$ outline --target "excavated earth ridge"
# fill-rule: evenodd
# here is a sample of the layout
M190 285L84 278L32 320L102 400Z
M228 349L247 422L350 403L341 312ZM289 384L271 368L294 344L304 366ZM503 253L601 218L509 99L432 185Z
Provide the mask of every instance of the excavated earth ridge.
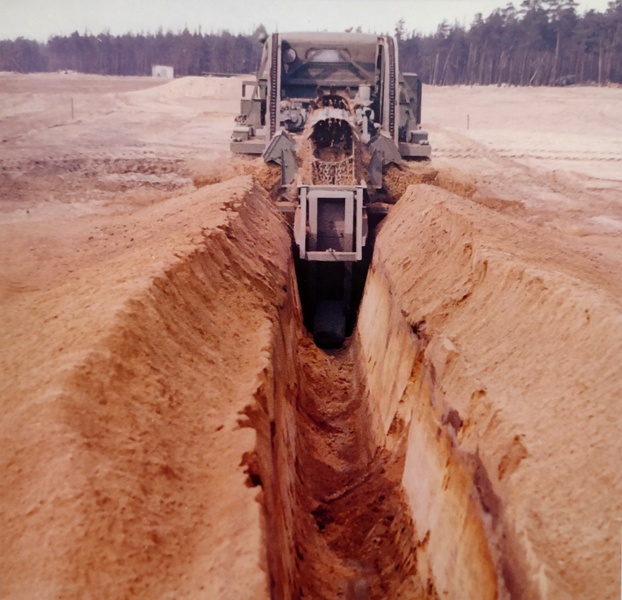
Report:
M571 264L552 270L530 250L530 231L486 208L427 185L410 186L380 230L356 329L345 350L329 356L315 347L302 326L289 234L272 202L250 177L241 177L157 204L123 219L134 235L126 251L7 304L2 342L11 339L11 353L3 352L2 397L10 398L2 424L0 461L5 480L1 496L3 598L161 597L226 598L614 598L618 584L611 523L621 506L605 508L583 490L619 484L614 457L622 455L620 438L600 439L608 424L607 399L620 390L612 364L590 362L590 347L608 343L614 356L622 349L620 298L601 281L576 278ZM560 519L569 497L565 477L579 470L582 488L573 496L573 514ZM513 255L498 250L499 240L511 233L518 241ZM34 320L17 338L8 336L24 313ZM565 356L560 351L560 338L584 349ZM600 470L581 471L582 455L602 465ZM585 438L576 440L574 419L584 419ZM532 412L541 411L539 428L526 427ZM99 301L104 289L117 303ZM516 345L516 329L529 344Z

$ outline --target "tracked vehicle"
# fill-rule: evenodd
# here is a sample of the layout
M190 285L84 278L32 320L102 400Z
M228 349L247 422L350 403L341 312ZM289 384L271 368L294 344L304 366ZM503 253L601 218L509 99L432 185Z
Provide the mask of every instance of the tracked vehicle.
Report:
M427 159L431 153L427 132L421 129L421 82L415 74L403 74L399 69L397 45L393 37L348 33L282 33L265 37L261 63L255 80L243 82L241 108L231 139L232 152L262 155L265 161L280 165L282 186L279 207L285 212L293 212L294 239L297 247L297 269L305 322L318 345L325 348L340 347L352 326L365 279L369 256L368 236L373 234L373 226L386 212L382 187L383 169L390 164L399 164L402 158Z

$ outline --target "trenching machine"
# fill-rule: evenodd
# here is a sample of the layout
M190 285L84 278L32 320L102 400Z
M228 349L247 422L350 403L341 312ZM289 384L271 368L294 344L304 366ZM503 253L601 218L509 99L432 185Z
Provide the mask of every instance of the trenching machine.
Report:
M283 212L292 212L298 277L305 321L319 347L339 348L354 323L370 257L368 234L387 211L383 195L383 169L392 163L398 165L403 158L428 159L431 153L427 132L421 129L421 82L417 75L399 72L398 47L394 37L355 33L277 33L264 37L261 63L255 80L242 82L241 110L231 138L231 151L238 153L262 155L266 162L281 165L281 185L279 206Z

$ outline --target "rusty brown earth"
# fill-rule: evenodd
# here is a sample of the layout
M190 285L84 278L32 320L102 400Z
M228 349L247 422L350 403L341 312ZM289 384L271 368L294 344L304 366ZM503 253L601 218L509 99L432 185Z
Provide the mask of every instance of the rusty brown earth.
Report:
M185 78L165 84L146 78L0 74L0 226L1 376L0 595L4 598L436 598L615 599L620 590L621 442L622 258L622 90L605 88L525 89L495 88L426 88L424 117L435 153L432 162L387 172L387 185L396 203L381 227L355 333L342 351L330 355L316 349L301 323L289 231L271 199L279 173L259 161L230 156L227 141L237 108L238 78Z

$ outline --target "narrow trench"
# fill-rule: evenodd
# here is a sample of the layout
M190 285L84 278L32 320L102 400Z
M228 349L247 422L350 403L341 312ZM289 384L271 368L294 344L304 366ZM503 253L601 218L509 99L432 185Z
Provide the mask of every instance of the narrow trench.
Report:
M400 486L403 456L375 449L369 434L368 414L365 409L363 384L356 370L356 354L353 346L329 356L309 342L298 347L301 370L301 380L296 419L297 432L296 493L300 511L294 534L297 573L299 585L293 597L308 598L421 598L413 551L414 529Z
M292 267L288 305L281 312L282 335L274 350L274 387L259 398L260 409L254 410L250 420L258 432L257 450L252 457L245 457L250 482L261 485L264 511L266 552L270 577L271 598L278 600L308 598L315 600L341 598L348 600L437 598L433 584L423 585L417 571L415 529L401 483L407 440L392 451L376 446L371 429L372 425L366 394L364 374L358 363L358 347L353 334L342 350L327 352L316 347L304 326L296 277ZM268 408L270 395L275 405Z

